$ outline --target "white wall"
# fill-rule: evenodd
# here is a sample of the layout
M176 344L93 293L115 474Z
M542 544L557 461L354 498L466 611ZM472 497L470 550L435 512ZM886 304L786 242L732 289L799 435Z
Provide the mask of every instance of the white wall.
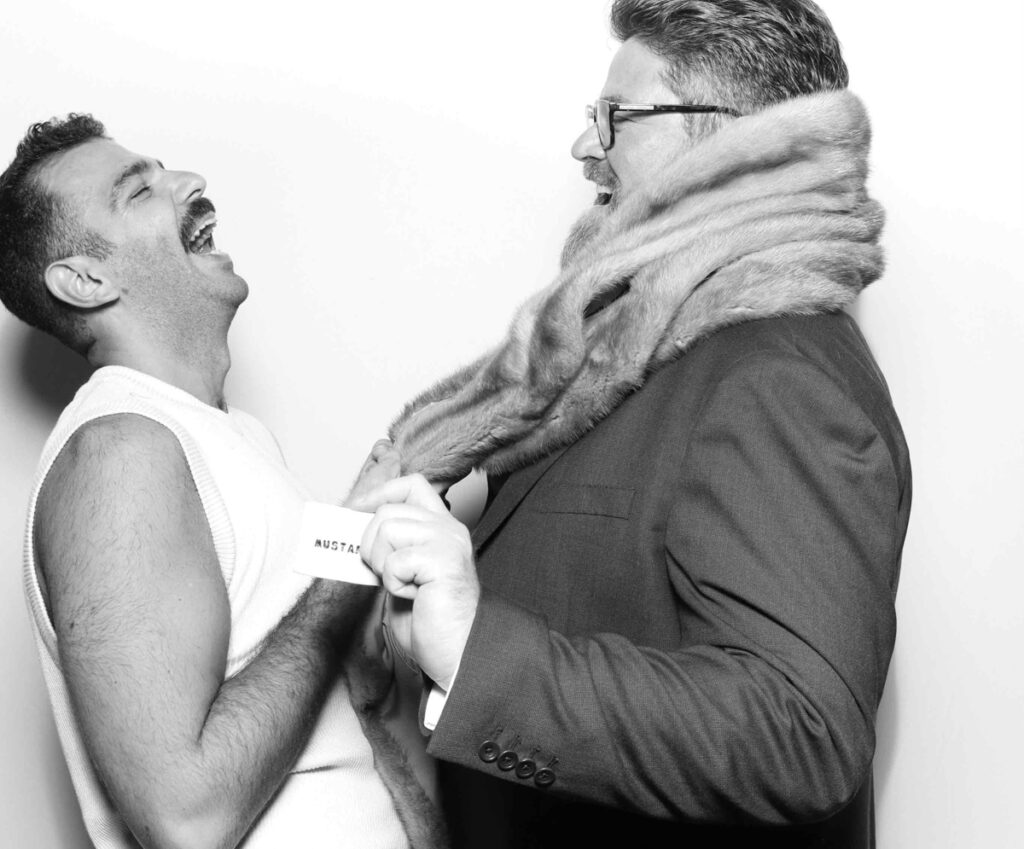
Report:
M271 425L298 474L325 497L344 489L369 445L409 395L495 341L514 305L551 276L566 226L591 196L567 150L582 123L582 105L599 91L610 51L602 2L528 0L500 6L471 0L349 5L292 0L269 14L250 11L264 4L166 5L157 15L134 3L49 1L6 10L0 36L3 106L0 110L0 157L5 165L28 123L71 110L92 111L128 147L205 175L221 218L218 236L253 289L234 326L230 398ZM916 495L900 593L898 647L882 710L877 764L880 847L1010 847L1010 821L1021 790L1022 632L1022 463L1019 340L1024 332L1022 278L1015 257L1023 237L1022 12L1011 0L973 7L918 0L824 0L846 49L854 89L864 95L876 123L873 190L888 207L889 272L864 297L856 312L886 372L911 445ZM0 317L0 505L0 682L0 847L85 847L34 655L19 585L23 509L36 456L57 413L86 374L75 360L3 313Z

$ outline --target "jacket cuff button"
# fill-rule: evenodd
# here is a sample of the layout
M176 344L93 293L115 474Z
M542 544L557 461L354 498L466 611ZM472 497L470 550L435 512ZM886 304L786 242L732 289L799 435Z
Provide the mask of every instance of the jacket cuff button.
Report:
M486 763L491 763L498 759L500 751L499 745L491 740L486 740L480 747L478 751L478 755L481 760Z
M530 779L535 773L537 771L536 762L529 758L523 758L518 764L515 769L515 775L521 779Z
M537 771L533 778L535 785L541 788L545 788L550 786L555 782L556 778L555 773L550 769L545 767L538 770Z
M513 751L507 750L500 754L497 760L497 765L500 770L505 771L509 771L516 767L519 761L517 754Z

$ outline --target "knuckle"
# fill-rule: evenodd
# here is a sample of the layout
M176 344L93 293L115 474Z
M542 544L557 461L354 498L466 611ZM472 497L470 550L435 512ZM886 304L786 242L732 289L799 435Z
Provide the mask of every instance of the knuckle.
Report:
M390 503L386 503L377 508L375 516L380 526L390 523L394 519L395 511L395 505Z

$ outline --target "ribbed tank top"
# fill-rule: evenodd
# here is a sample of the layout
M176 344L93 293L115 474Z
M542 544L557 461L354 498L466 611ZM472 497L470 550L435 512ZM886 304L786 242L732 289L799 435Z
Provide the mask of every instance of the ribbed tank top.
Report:
M231 623L226 676L235 676L259 650L260 645L312 580L290 569L303 505L311 496L286 467L274 437L254 418L232 407L225 412L203 403L188 393L141 372L118 366L99 368L62 413L43 450L30 501L24 552L24 587L61 743L89 835L98 849L134 847L136 842L105 794L84 747L60 665L56 635L48 616L33 553L34 518L40 489L52 465L71 435L86 422L106 415L127 413L145 416L168 428L180 443L205 510L229 599ZM339 678L327 699L308 743L278 793L241 845L247 849L274 849L293 845L309 849L347 845L377 849L409 846L389 794L373 767L373 754L350 703L345 685Z

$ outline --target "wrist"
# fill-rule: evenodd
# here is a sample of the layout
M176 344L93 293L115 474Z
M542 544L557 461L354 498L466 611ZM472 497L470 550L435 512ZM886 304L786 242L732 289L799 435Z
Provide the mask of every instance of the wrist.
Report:
M414 656L425 673L439 687L447 691L453 683L471 635L478 607L480 594L478 586L474 583L457 588L458 603L447 607L440 616L430 621L419 623L424 626L414 637Z
M361 630L371 609L379 596L379 588L324 579L315 579L307 591L306 598L311 615L315 617L326 640L336 652L345 652L353 639Z

